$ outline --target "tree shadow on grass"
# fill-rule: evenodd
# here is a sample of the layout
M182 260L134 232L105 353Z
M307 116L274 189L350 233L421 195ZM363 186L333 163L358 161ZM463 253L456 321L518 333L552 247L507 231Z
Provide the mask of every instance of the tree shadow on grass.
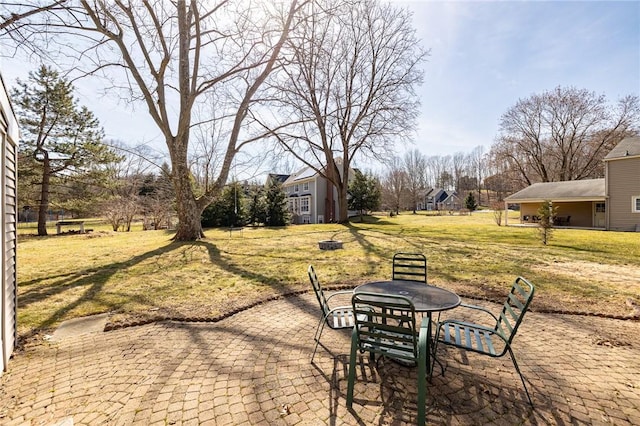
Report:
M171 242L164 246L133 257L124 261L113 263L101 268L84 269L79 271L55 276L55 280L42 285L37 285L44 281L49 281L52 277L46 277L29 281L28 285L35 286L18 295L18 309L34 304L75 289L85 289L79 297L55 310L39 323L38 329L46 329L51 327L62 319L71 311L88 302L96 302L100 297L106 283L117 273L152 258L174 251L192 244L183 242ZM120 304L109 303L105 300L99 300L100 305L104 306L104 312L118 308ZM152 305L149 299L142 295L127 295L131 299L135 299L144 304ZM32 330L26 337L35 334L38 330Z
M398 232L386 232L377 228L371 229L357 227L351 224L346 225L346 226L353 237L361 246L367 254L375 254L381 258L386 258L391 261L394 252L410 250L405 248L409 246L411 251L424 251L424 245L422 242L418 242L419 238L417 236L407 233L402 229ZM403 241L404 245L402 248L398 246L398 250L394 250L390 251L376 246L367 240L366 236L363 235L362 231L374 231L379 234L383 235Z
M283 295L310 290L306 278L306 271L300 271L300 280L293 283L281 279L277 273L266 273L256 268L248 267L256 254L246 255L239 253L233 253L233 258L229 260L222 256L220 246L225 241L221 239L214 241L203 240L195 242L169 242L164 246L112 264L34 279L26 283L21 283L21 292L18 298L19 309L44 302L60 303L55 300L62 300L60 306L55 306L43 315L35 330L31 330L31 335L39 330L51 328L80 307L95 304L94 313L114 311L129 303L156 308L154 297L136 288L129 292L125 289L110 289L109 282L113 280L115 275L146 261L157 259L172 258L166 254L180 250L176 257L189 257L189 252L204 248L212 265L233 275L269 288L268 294L249 295L246 299L238 298L232 305L220 308L233 312L259 302ZM374 275L381 258L390 258L391 254L375 246L359 227L348 224L340 227L337 233L348 232L365 249L367 270L363 275L363 279ZM265 252L264 258L274 257L274 261L286 261L287 257ZM170 317L181 317L170 309L161 311ZM71 297L65 297L67 292L76 293ZM115 294L115 298L110 300L108 294ZM158 265L158 271L167 265ZM308 306L309 309L317 309L317 306ZM156 316L160 316L158 311L154 311Z
M250 281L257 282L272 288L271 294L262 298L266 300L283 295L301 292L301 286L291 286L275 277L244 267L242 259L238 262L229 262L224 259L217 245L209 241L201 241L192 242L170 242L163 246L122 261L96 268L87 269L29 280L27 289L18 295L18 309L23 309L35 304L65 298L61 306L48 311L34 329L20 336L21 340L27 339L41 331L49 329L68 317L71 312L86 304L95 304L99 306L95 313L114 311L128 303L135 303L152 308L158 308L153 296L149 297L146 293L128 292L119 290L118 302L110 301L105 295L105 290L109 290L109 283L115 275L146 261L158 259L172 252L180 251L183 257L189 257L189 252L203 246L212 265L234 275ZM241 299L231 305L227 306L223 316L262 302L256 297L251 297L246 300ZM165 318L187 317L169 309L162 310ZM72 299L64 296L68 292L76 292ZM156 312L157 319L164 317L160 313ZM309 306L311 310L316 306Z

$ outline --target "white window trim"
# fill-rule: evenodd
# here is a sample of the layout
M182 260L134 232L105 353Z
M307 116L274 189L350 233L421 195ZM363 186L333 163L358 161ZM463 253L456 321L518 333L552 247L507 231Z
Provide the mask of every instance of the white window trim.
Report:
M640 209L638 209L639 204L640 196L632 196L632 206L631 204L632 209L632 213L640 213Z
M308 191L309 189L309 182L304 182L303 185L303 189L304 191Z
M300 185L296 184L294 186L294 193L300 192L299 191L299 186Z
M311 212L311 197L307 196L308 197L301 197L300 200L300 214L310 214ZM307 210L303 210L302 200L307 200Z

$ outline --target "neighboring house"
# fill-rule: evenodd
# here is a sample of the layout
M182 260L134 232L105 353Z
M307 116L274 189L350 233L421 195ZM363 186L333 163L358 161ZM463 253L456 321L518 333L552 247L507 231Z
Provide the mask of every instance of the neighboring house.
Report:
M506 198L505 202L511 204L520 204L520 218L523 223L532 223L537 222L537 210L545 200L550 200L556 208L558 217L566 218L566 225L571 226L593 228L605 228L605 208L606 204L605 185L605 179L588 179L582 180L556 182L536 183Z
M306 166L297 172L291 175L283 182L282 187L288 198L288 202L289 210L292 216L292 223L297 224L306 224L329 223L337 220L338 210L338 194L336 189L333 184L310 167ZM350 169L349 176L349 181L353 179L354 171ZM349 211L349 215L355 215L356 212ZM340 159L336 159L336 163L340 163Z
M536 183L506 198L504 204L520 204L520 219L522 223L531 223L537 221L537 210L542 202L549 199L557 209L556 225L624 231L640 231L640 137L623 139L604 159L605 167L605 178L558 182Z
M0 186L2 205L2 219L0 223L0 231L2 235L1 266L0 271L1 292L0 308L1 343L0 353L0 374L7 369L7 363L15 347L17 330L16 325L17 296L16 277L16 233L17 211L17 143L19 134L17 121L11 106L4 82L0 74L0 134L2 167L3 171Z
M460 199L455 191L445 191L446 197L441 201L437 203L437 210L460 210L462 207L462 203Z
M627 231L635 231L640 232L640 137L623 139L604 159L605 167L606 192L608 208L606 212L606 228L610 230Z
M445 190L441 188L428 188L423 193L420 201L417 206L419 210L425 210L429 211L436 210L456 210L461 208L460 201L455 191L451 190Z

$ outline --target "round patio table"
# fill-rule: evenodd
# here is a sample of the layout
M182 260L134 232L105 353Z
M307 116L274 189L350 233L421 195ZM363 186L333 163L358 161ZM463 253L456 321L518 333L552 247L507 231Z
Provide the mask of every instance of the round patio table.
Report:
M461 301L460 297L456 294L446 289L428 285L424 282L420 282L403 280L389 280L372 282L361 285L355 288L354 293L378 293L384 302L384 294L403 296L412 302L416 312L426 313L428 317L428 322L427 335L428 335L426 352L427 362L427 368L430 373L432 366L430 361L432 341L432 327L431 314L434 312L439 312L455 308L460 305Z
M460 296L448 290L426 284L422 282L399 280L389 280L372 282L361 285L355 288L354 293L360 293L365 292L370 293L389 294L403 296L410 300L414 305L416 312L423 312L429 314L456 308L461 302Z

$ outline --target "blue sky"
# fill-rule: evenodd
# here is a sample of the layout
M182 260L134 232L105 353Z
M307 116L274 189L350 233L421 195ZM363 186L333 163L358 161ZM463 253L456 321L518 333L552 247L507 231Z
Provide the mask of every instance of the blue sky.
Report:
M422 104L415 144L405 148L418 149L425 155L444 155L470 151L481 144L488 151L497 133L501 115L522 98L561 86L574 86L603 94L612 102L622 96L630 94L640 95L640 1L559 1L549 2L392 0L397 4L413 11L418 36L431 53L424 65L425 81L419 92ZM127 110L117 99L97 94L90 81L76 83L81 104L88 106L100 119L108 138L150 143L165 151L162 138L141 104L136 111ZM25 61L0 59L0 69L7 84L12 85L16 77L26 78Z
M394 1L414 12L414 25L426 48L432 49L425 67L425 82L419 90L422 101L420 120L414 148L418 148L424 155L445 155L461 151L468 152L480 144L489 149L498 131L501 116L521 98L562 86L573 86L606 95L610 102L629 94L640 95L640 2L582 1L526 2L504 1L414 1Z

